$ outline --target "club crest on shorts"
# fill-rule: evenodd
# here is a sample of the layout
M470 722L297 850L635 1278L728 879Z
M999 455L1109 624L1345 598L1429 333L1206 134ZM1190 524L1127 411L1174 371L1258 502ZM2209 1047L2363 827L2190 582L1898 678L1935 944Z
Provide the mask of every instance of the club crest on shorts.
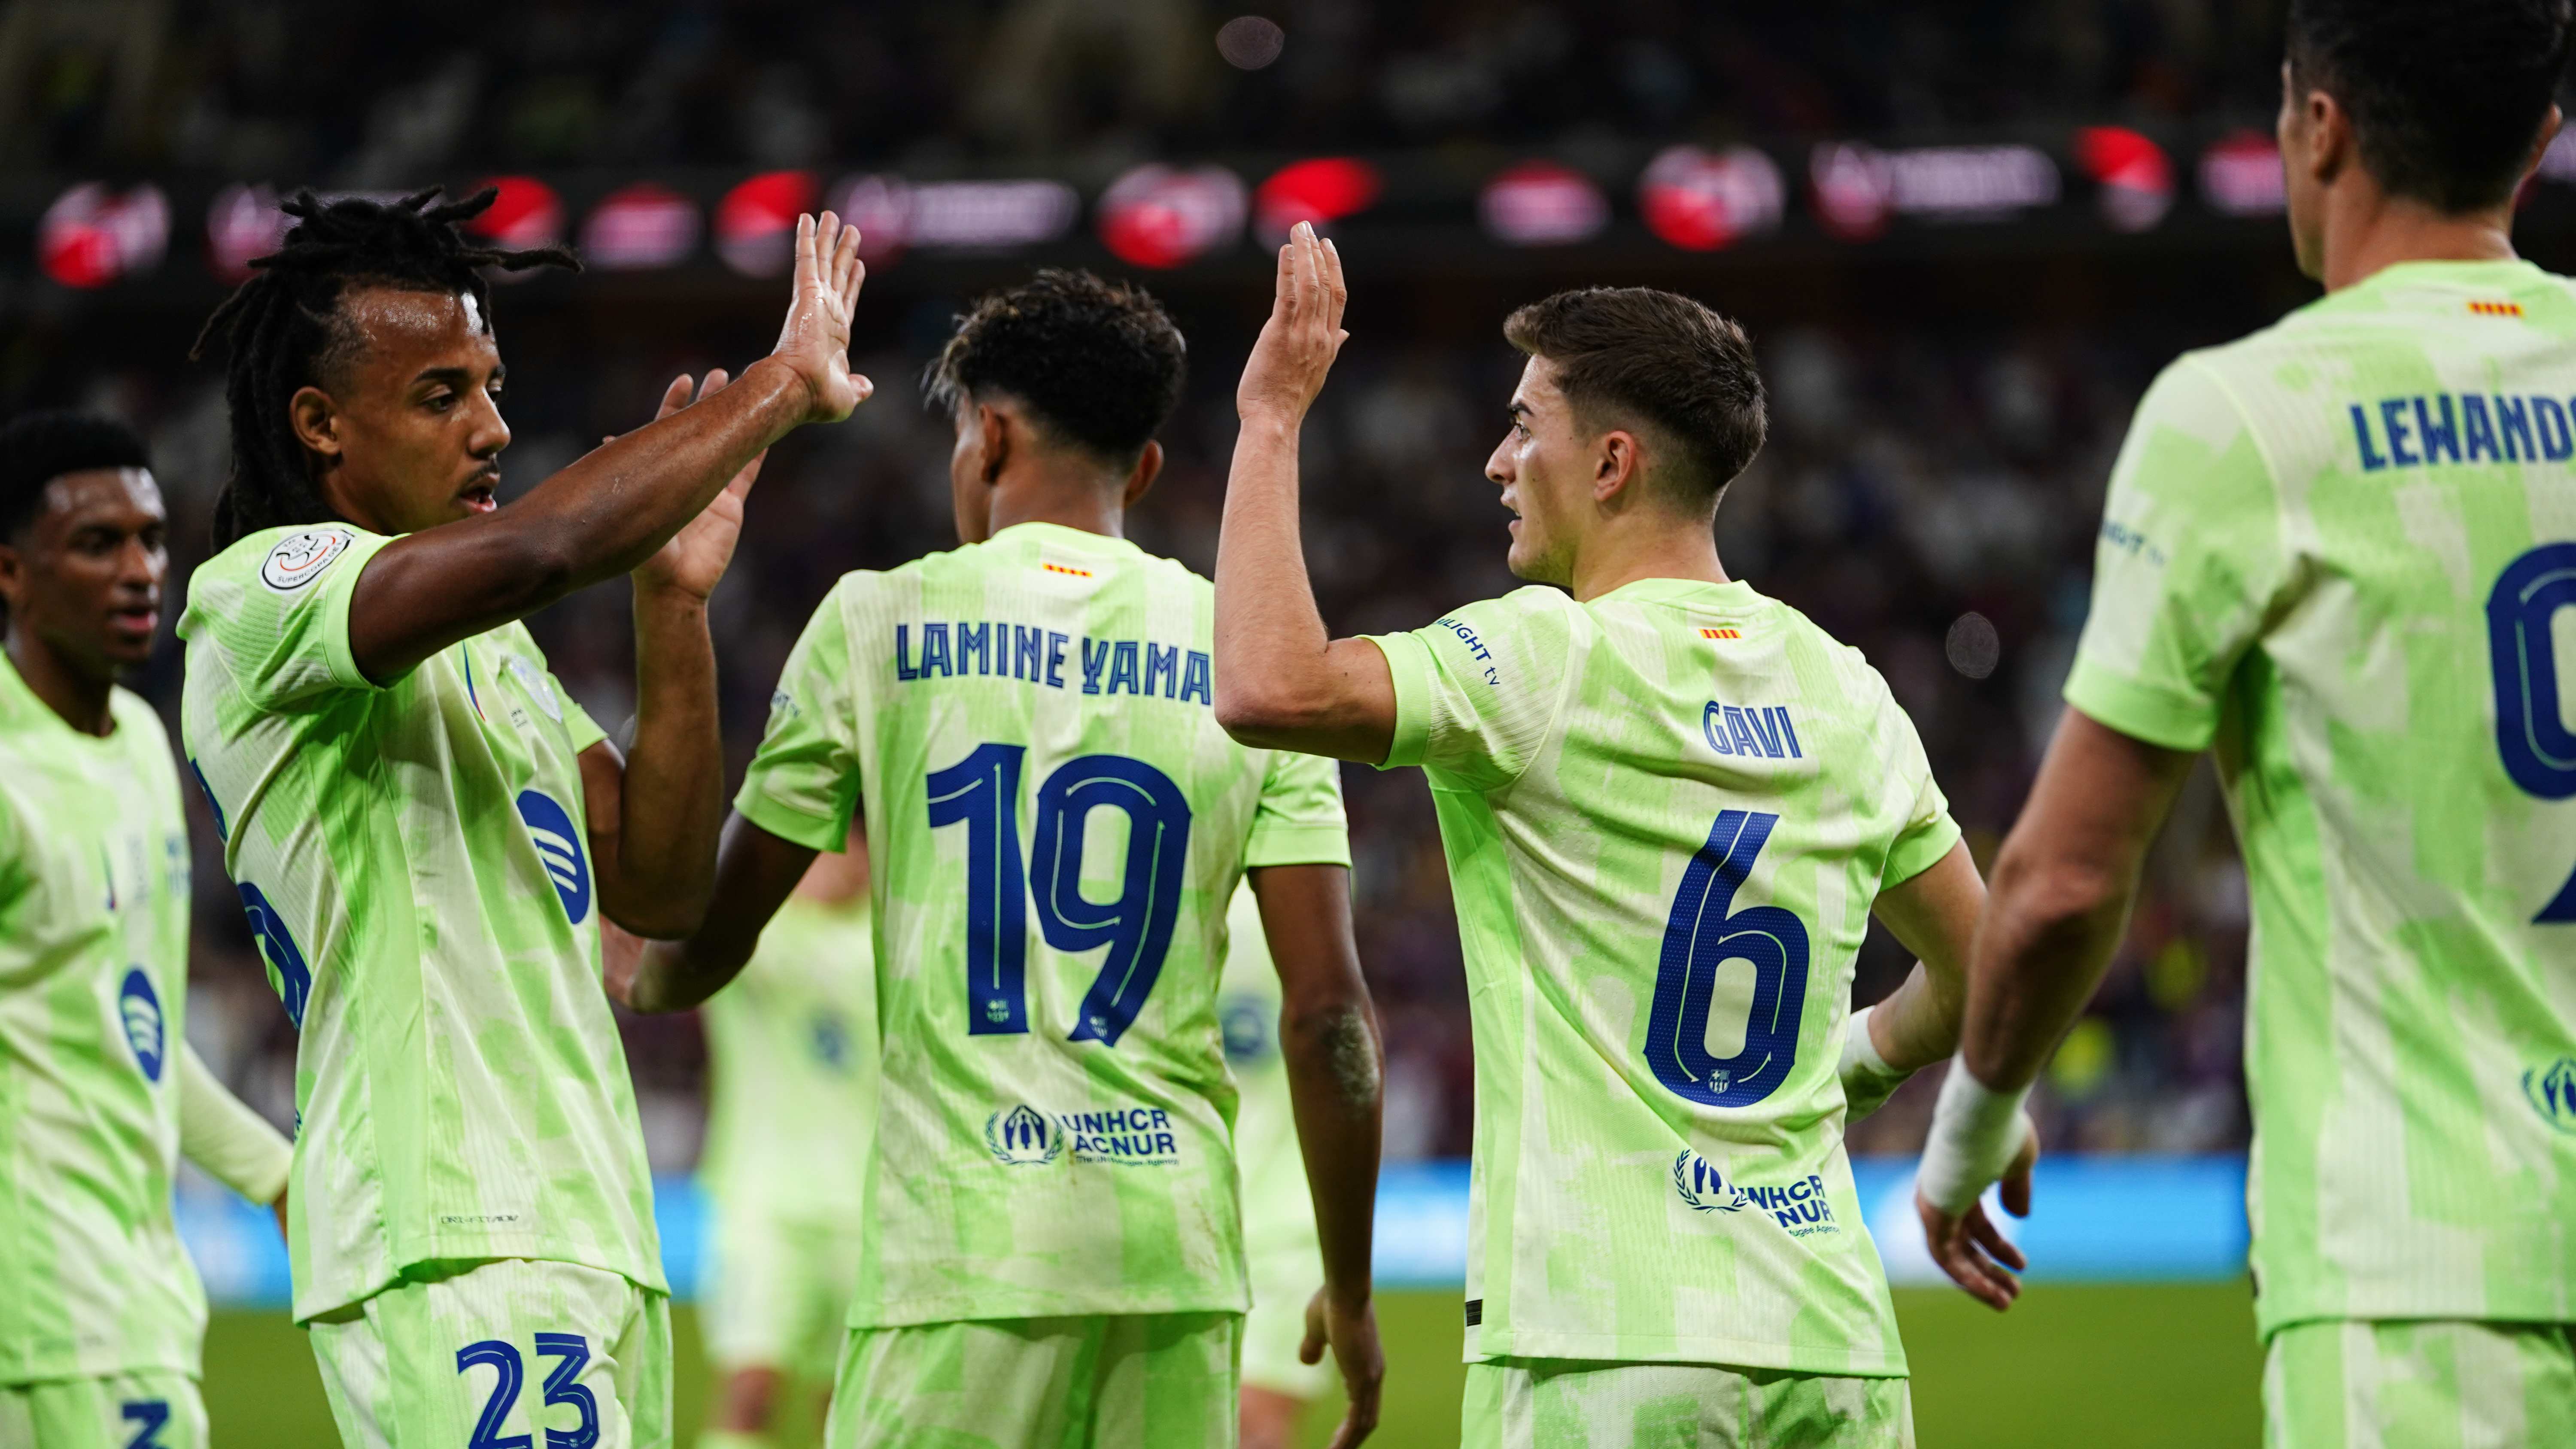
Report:
M262 563L260 576L265 586L281 594L298 591L313 581L347 551L354 540L354 533L343 527L320 527L291 532L278 540Z

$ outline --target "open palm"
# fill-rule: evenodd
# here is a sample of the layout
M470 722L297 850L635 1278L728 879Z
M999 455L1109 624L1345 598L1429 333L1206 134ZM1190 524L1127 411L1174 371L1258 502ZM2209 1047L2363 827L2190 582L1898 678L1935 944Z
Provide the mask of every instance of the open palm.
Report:
M766 452L755 456L702 511L634 572L639 583L678 589L703 600L710 595L728 567L738 541L747 496L760 471ZM723 389L730 380L724 369L712 369L691 396L691 379L683 373L667 389L656 416L656 422Z

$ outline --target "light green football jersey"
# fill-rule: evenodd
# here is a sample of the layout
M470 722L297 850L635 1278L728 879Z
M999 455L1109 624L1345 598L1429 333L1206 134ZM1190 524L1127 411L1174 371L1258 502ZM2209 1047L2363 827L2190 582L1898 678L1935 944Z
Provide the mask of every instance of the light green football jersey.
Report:
M1836 1074L1854 966L1876 895L1934 865L1959 839L1911 723L1861 656L1745 584L1644 579L1584 604L1543 586L1468 606L1412 634L1378 636L1393 677L1398 718L1388 766L1420 765L1431 787L1453 883L1469 985L1476 1072L1466 1355L1683 1362L1860 1376L1906 1372L1881 1263L1862 1221L1841 1139L1845 1104Z
M225 858L284 1006L299 1028L296 1091L299 1128L290 1186L293 1311L300 1320L366 1297L420 1261L519 1258L580 1263L663 1288L643 1145L619 1035L601 985L598 918L577 756L603 733L555 682L528 631L516 622L451 646L379 688L351 658L348 611L361 570L390 539L336 524L262 531L240 540L195 571L179 633L187 648L181 737L225 837Z
M0 653L0 1384L160 1370L197 1376L206 1307L198 1276L175 1231L171 1198L178 1149L191 865L176 772L163 725L144 701L119 688L111 699L115 732L104 739L77 732L34 694Z
M805 1224L848 1225L861 1213L865 1163L876 1117L876 1012L871 914L866 896L835 906L792 895L763 930L758 947L742 974L702 1007L712 1077L708 1133L699 1175L724 1212Z
M1249 883L1239 888L1227 915L1227 940L1218 1006L1225 1054L1239 1092L1233 1139L1242 1183L1247 1253L1257 1259L1267 1252L1304 1256L1321 1282L1315 1218L1278 1031L1284 995Z
M2567 282L2520 261L2398 264L2229 346L2185 355L2144 398L2113 475L2089 618L2066 697L2090 717L2145 742L2214 754L2247 859L2253 919L2246 1063L2256 1127L2251 1186L2258 1315L2265 1330L2317 1317L2576 1320L2576 731L2576 513L2576 299Z
M1212 585L1123 541L1035 522L892 571L848 574L819 607L788 662L737 809L769 832L819 850L838 847L863 799L875 905L880 1099L853 1327L996 1318L1243 1310L1247 1297L1229 1124L1234 1106L1216 1007L1226 905L1247 866L1348 862L1337 775L1331 762L1237 746L1212 717Z

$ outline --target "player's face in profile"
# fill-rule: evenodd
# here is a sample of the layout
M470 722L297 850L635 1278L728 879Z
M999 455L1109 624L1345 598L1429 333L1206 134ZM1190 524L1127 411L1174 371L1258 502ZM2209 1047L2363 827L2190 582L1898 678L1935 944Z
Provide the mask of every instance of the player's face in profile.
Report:
M334 388L298 393L297 429L329 465L321 482L326 496L346 517L375 532L409 533L496 508L500 454L512 437L497 405L505 370L471 296L371 288L343 297L342 311L365 341L359 356L338 368Z
M1507 564L1516 578L1563 585L1570 582L1573 529L1589 500L1590 458L1568 402L1553 380L1553 366L1545 358L1531 356L1511 400L1512 424L1486 464L1486 476L1501 488L1501 503L1513 513Z
M30 631L64 656L87 663L101 677L148 661L160 619L161 589L167 566L165 512L156 481L146 469L88 469L63 475L47 484L43 505L21 534L0 549L0 598L6 599L12 626Z
M2281 66L2282 92L2276 123L2276 140L2284 169L2285 207L2297 265L2302 274L2314 280L2323 276L2323 239L2319 215L2321 203L2319 183L2306 164L2312 121L2307 115L2300 89L2295 85L2288 61Z

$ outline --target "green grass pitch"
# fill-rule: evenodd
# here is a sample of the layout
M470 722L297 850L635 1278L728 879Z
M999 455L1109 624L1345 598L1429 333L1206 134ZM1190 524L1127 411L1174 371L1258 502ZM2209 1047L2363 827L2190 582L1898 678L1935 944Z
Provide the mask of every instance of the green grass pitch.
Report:
M2198 1449L2250 1449L2259 1442L2259 1359L2247 1286L2227 1284L2034 1286L2010 1314L1999 1316L1946 1289L1898 1289L1896 1299L1912 1367L1919 1440L1924 1449L2144 1449L2190 1443ZM218 1313L207 1334L205 1387L216 1449L329 1449L337 1442L303 1334L275 1314ZM1394 1449L1434 1449L1455 1444L1460 1386L1458 1294L1392 1291L1380 1297L1381 1327L1390 1365L1385 1417L1376 1442ZM706 1385L692 1314L684 1305L673 1314L679 1365L674 1396L683 1449L703 1416ZM1319 1405L1308 1425L1312 1444L1323 1445L1333 1412Z

